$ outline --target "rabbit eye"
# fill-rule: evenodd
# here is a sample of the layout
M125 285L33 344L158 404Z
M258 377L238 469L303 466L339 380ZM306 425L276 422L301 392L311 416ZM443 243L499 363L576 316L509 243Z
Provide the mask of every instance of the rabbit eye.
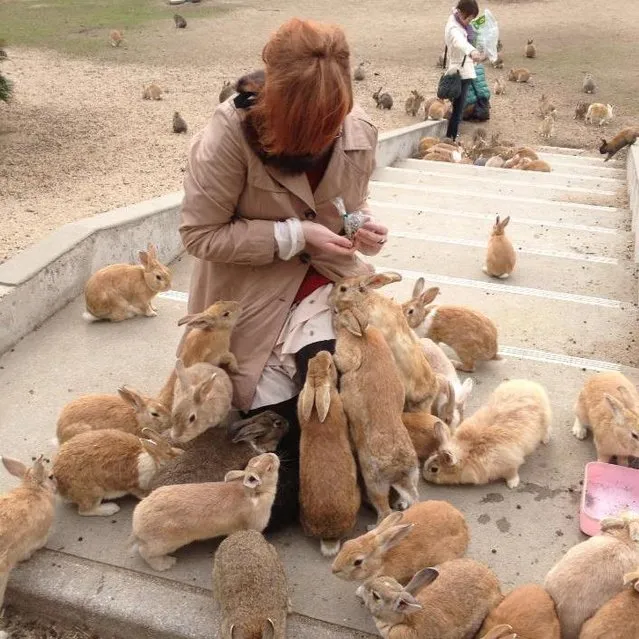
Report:
M412 308L408 310L408 315L412 315L414 312L414 308L413 310Z
M372 596L375 601L379 601L380 599L380 598L379 594L374 591L371 591Z
M227 311L223 313L223 317L228 317L230 315L229 311Z
M632 432L631 435L632 438L636 440L639 440L639 434L635 432Z
M196 420L196 416L195 414L191 414L189 417L189 422L192 423Z
M157 274L156 276L156 280L161 281L162 279L161 275Z
M160 416L159 413L155 412L151 412L150 414L152 417L156 417L156 418Z
M281 426L281 424L282 424L280 420L275 420L274 422L274 426Z
M363 563L363 559L359 558L353 562L354 567L355 566L358 567L362 565Z
M343 292L347 292L347 287L345 285L341 285L339 291L345 293Z
M433 466L431 466L430 471L433 473L437 473L439 469L439 467L435 465Z

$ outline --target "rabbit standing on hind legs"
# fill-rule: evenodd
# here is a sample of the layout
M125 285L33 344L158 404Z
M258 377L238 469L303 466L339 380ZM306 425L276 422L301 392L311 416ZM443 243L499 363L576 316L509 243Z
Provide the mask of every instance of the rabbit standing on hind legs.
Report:
M516 264L516 253L512 244L505 233L505 228L508 224L510 220L510 215L500 222L500 215L497 215L495 224L493 227L492 233L488 243L486 261L483 268L485 274L502 279L508 278L512 273Z

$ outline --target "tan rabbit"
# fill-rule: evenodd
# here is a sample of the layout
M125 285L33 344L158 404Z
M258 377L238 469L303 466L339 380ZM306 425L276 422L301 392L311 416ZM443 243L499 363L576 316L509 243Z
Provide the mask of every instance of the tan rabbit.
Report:
M140 315L151 317L158 315L151 301L158 293L169 290L171 285L171 271L158 260L155 247L149 243L147 251L139 251L140 265L114 264L99 270L90 277L85 286L86 312L83 313L83 318L88 321L107 320L118 322Z
M639 457L639 394L633 384L620 372L606 372L593 375L585 383L579 395L574 409L576 417L572 430L575 437L582 440L586 438L588 429L592 430L598 461L607 462L615 455L619 464L627 466L629 456Z
M147 86L143 86L143 92L142 96L144 100L154 100L158 101L162 99L163 91L157 84L152 83Z
M623 590L623 575L639 566L639 515L627 513L617 517L607 518L601 521L601 534L593 537L572 547L547 574L544 586L554 600L561 625L561 639L578 639L581 628L585 621L613 597ZM624 639L628 638L632 635L624 635Z
M364 322L380 330L391 349L405 391L405 411L410 412L430 412L438 392L438 384L437 379L430 366L417 337L407 323L399 304L374 290L394 282L401 281L401 275L394 273L380 273L372 275L346 279L337 283L331 292L328 303L335 310L356 309Z
M487 160L485 164L486 167L498 168L502 168L504 166L505 162L503 158L498 155L495 155Z
M337 388L337 373L331 354L326 351L322 351L309 361L306 380L298 399L298 414L301 433L300 444L300 521L305 534L321 539L321 551L324 556L333 556L339 551L341 538L347 535L355 526L360 505L360 494L357 479L357 469L349 438L349 429L341 398Z
M608 142L602 137L602 144L599 150L601 154L608 154L604 161L607 162L620 150L626 146L632 146L636 141L639 136L639 128L629 127L623 129L613 138Z
M402 421L405 426L420 462L423 462L436 452L438 445L438 441L435 435L435 425L443 422L440 418L429 413L420 412L422 413L402 413Z
M508 80L513 81L519 83L525 83L529 81L531 74L527 69L523 68L517 68L515 69L511 69L508 75Z
M116 503L101 503L105 499L110 500L131 494L141 499L146 495L153 476L162 465L183 452L181 449L171 447L163 438L149 429L144 429L143 434L149 439L142 439L132 434L110 429L104 429L78 434L61 446L53 465L53 472L60 495L65 499L78 505L78 514L88 516L111 516L121 509Z
M554 119L552 115L546 115L541 125L540 129L540 133L541 137L545 139L549 139L553 137L555 133L555 123Z
M360 469L370 501L376 510L379 524L390 513L389 494L391 487L398 491L404 509L419 500L417 485L419 478L418 459L401 417L404 404L404 391L392 353L381 331L373 326L369 326L357 307L334 313L334 326L337 338L334 362L341 375L340 388L344 409L349 421L351 437L359 460Z
M525 147L519 147L515 149L516 157L523 158L528 158L532 160L538 160L539 156L535 150L529 147L523 146Z
M554 603L551 597L541 586L534 584L529 584L517 588L510 592L496 608L491 611L484 622L480 636L484 637L484 633L495 631L507 624L516 635L528 639L561 639L560 626Z
M513 633L513 628L506 624L502 624L490 630L486 635L481 635L481 639L517 639L519 636Z
M265 540L260 532L253 530L243 530L234 533L221 542L215 554L212 573L214 598L221 611L220 637L242 639L286 639L286 615L290 610L287 580L284 568L275 548Z
M501 79L503 78L496 78L494 84L493 90L496 95L505 95L506 93L506 83Z
M614 116L613 111L613 107L609 104L605 105L600 103L593 103L588 108L585 118L586 123L594 124L596 121L601 126L611 122Z
M426 119L431 120L441 120L445 119L446 114L447 110L447 105L444 100L436 99L429 106Z
M520 482L519 469L527 456L535 450L540 442L548 444L551 434L551 410L547 394L539 384L525 380L510 380L500 384L481 408L463 422L453 433L441 422L435 425L434 431L439 444L438 450L424 464L423 475L426 481L438 484L484 484L504 478L509 488L516 488Z
M461 147L454 145L446 144L441 142L430 148L429 153L435 153L447 158L447 161L457 163L461 161L462 157L462 152Z
M2 457L2 463L10 474L21 479L21 485L7 493L0 496L0 538L2 545L0 552L0 610L2 610L5 592L11 570L19 563L30 558L32 554L46 544L54 518L55 494L55 485L49 478L43 462L43 457L41 454L30 468L18 460Z
M385 576L377 577L360 586L357 593L371 614L381 636L390 639L467 639L474 638L488 612L499 603L501 596L499 581L492 571L482 564L471 559L462 558L444 562L435 568L427 567L419 571L404 588L395 579Z
M428 113L431 105L435 102L440 101L438 97L437 96L433 96L431 97L426 99L423 106L424 114L425 115L424 119L427 120L428 118ZM436 140L439 141L438 137Z
M405 105L405 110L407 115L416 116L421 106L425 99L423 95L416 90L412 90L410 95L407 99Z
M438 144L440 139L433 137L425 137L420 140L418 147L418 153L421 158L428 152L430 148Z
M227 416L231 409L233 390L231 382L226 372L220 368L205 362L196 363L186 369L181 359L178 359L176 365L177 382L174 391L174 397L171 418L171 438L175 441L181 443L190 441L208 429L218 426Z
M253 529L262 532L268 523L277 486L279 466L279 458L273 453L265 453L251 459L244 470L229 471L224 482L215 482L166 486L154 491L137 505L133 513L131 545L136 546L140 555L154 570L163 571L172 567L177 561L170 553L192 542L228 535L239 530Z
M393 513L387 517L374 529L345 543L332 565L333 574L342 579L352 581L365 581L381 575L391 577L404 585L423 567L462 557L466 552L470 539L469 529L461 512L447 502L430 500L414 504L402 513Z
M535 58L537 54L536 46L534 45L534 41L531 37L531 39L528 39L524 52L526 58Z
M147 427L157 432L163 432L171 427L170 413L164 405L152 397L143 395L131 387L125 386L118 389L118 395L92 394L82 396L70 402L64 406L59 416L56 427L58 443L62 444L79 433L103 429L115 429L141 436L143 428Z
M592 74L586 73L582 84L582 88L583 92L589 94L593 94L596 90L596 85L593 78Z
M583 625L579 639L627 639L631 637L639 637L639 570L624 575L624 586L628 586L621 592L613 597L606 603Z
M516 253L511 242L505 233L505 228L508 224L511 216L507 216L503 221L498 214L493 228L492 233L488 243L486 261L483 268L483 272L493 277L504 279L509 277L512 273L516 264Z
M493 322L484 315L468 307L431 304L440 290L435 287L424 292L425 281L420 277L414 286L412 299L403 304L403 311L409 325L419 337L428 337L436 343L444 343L454 350L461 361L451 360L456 369L473 373L476 361L499 360L497 341L497 329Z
M527 157L523 157L515 168L525 171L547 172L551 172L552 168L549 163L543 160L532 160Z
M220 301L213 304L201 313L188 315L178 320L178 326L187 325L187 330L178 348L178 356L187 368L197 363L204 362L226 369L230 373L238 374L239 370L235 355L230 351L231 334L239 318L241 311L239 303L234 301ZM171 374L160 392L158 399L170 409L172 408L177 374L174 368Z
M539 103L539 113L540 117L545 118L548 116L551 116L556 119L557 111L555 106L546 95L547 94L542 94Z
M109 37L110 42L113 47L119 47L122 43L124 39L121 31L113 29L115 30L111 30Z

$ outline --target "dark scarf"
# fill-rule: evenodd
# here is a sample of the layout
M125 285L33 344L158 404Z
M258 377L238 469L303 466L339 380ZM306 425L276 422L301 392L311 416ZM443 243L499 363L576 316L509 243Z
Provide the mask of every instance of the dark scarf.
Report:
M236 84L237 95L234 100L235 108L246 111L246 116L243 120L242 124L244 136L250 147L256 154L262 163L268 166L272 166L288 174L300 174L311 170L323 161L326 153L330 153L330 149L322 155L273 155L266 152L261 145L258 134L251 116L251 108L255 103L264 84L264 71L256 71L240 78Z

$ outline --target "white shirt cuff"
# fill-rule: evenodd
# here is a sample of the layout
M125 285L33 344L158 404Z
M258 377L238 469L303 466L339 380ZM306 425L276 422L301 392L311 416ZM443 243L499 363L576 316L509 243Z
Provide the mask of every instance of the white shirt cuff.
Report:
M296 218L289 218L282 222L275 222L274 234L279 257L283 260L288 260L302 251L305 246L305 239L302 225L300 220Z

